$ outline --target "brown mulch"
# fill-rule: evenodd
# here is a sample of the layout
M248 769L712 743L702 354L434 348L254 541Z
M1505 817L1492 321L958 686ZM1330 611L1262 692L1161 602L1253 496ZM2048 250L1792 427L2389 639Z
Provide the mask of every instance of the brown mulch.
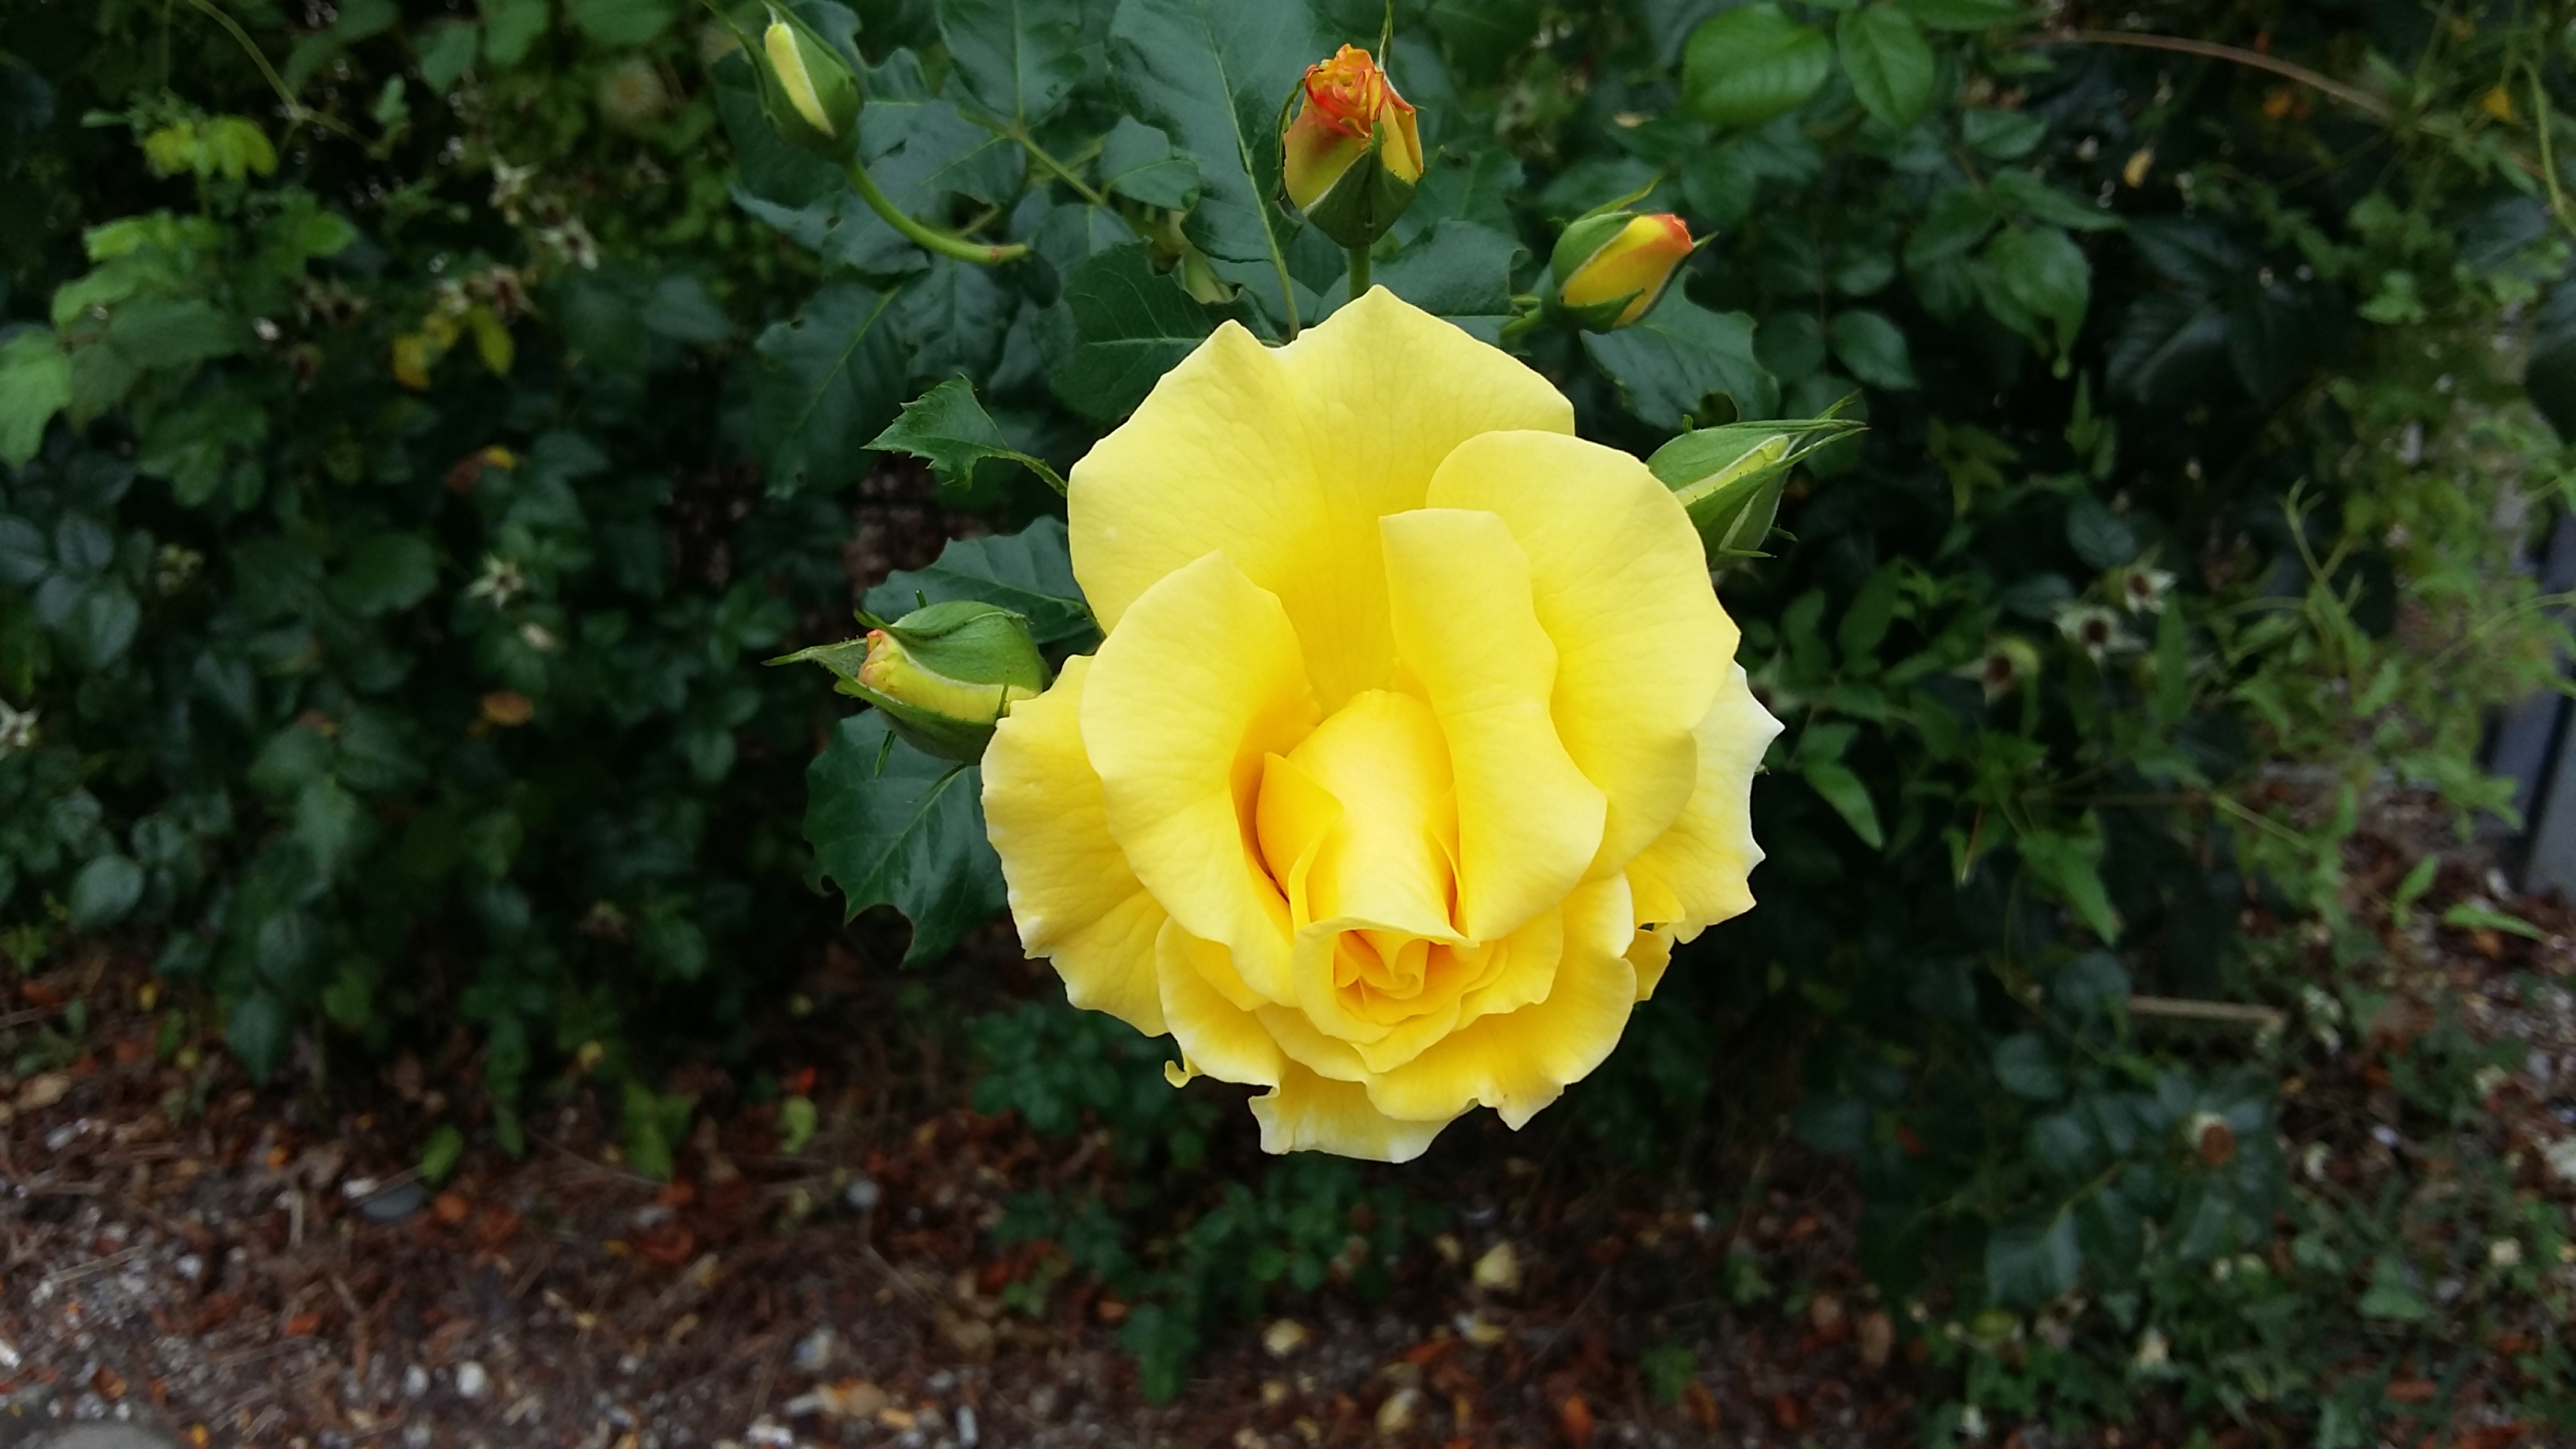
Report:
M1878 1299L1854 1261L1859 1198L1847 1174L1768 1131L1716 1202L1676 1174L1621 1173L1481 1117L1459 1125L1402 1181L1451 1215L1392 1266L1393 1292L1371 1304L1336 1279L1218 1337L1172 1404L1147 1403L1115 1333L1127 1307L1073 1278L1029 1295L1058 1268L1047 1245L1002 1246L991 1231L1011 1193L1115 1174L1096 1134L1053 1139L969 1109L958 1022L1039 988L1043 977L997 928L932 972L897 973L893 940L864 929L816 950L795 1010L764 1026L763 1072L818 1103L820 1131L791 1154L773 1097L706 1065L668 1083L698 1102L667 1183L622 1163L609 1107L577 1064L529 1091L528 1154L516 1160L494 1147L464 1045L375 1063L352 1048L300 1052L293 1082L255 1087L216 1045L204 1004L151 977L138 943L92 940L0 984L0 1447L67 1420L130 1417L194 1444L338 1446L1033 1445L1313 1446L1878 1445L1911 1443L1925 1402L1956 1390L1918 1363L1932 1325ZM2352 1051L2289 1089L2283 1115L2295 1141L2331 1144L2321 1172L2383 1174L2397 1161L2373 1126L2408 1125L2387 1091L2386 1054L2445 1002L2486 1038L2529 1042L2532 1060L2489 1098L2538 1180L2572 1127L2562 1084L2576 1068L2576 1024L2563 983L2576 965L2576 922L2559 904L2509 900L2483 863L2464 855L2390 942L2385 1019L2351 1026ZM2403 829L2359 842L2352 863L2362 891L2385 894L2415 856ZM2483 899L2540 924L2543 939L2437 922L2441 908ZM1678 1340L1697 1366L1675 1403L1649 1393L1642 1352ZM477 1124L453 1177L421 1181L418 1154L436 1126ZM1780 1291L1744 1304L1729 1296L1731 1252ZM1217 1151L1248 1153L1249 1117L1229 1106ZM2134 1425L2128 1442L2182 1442L2178 1424ZM2030 1428L2019 1449L2070 1443Z

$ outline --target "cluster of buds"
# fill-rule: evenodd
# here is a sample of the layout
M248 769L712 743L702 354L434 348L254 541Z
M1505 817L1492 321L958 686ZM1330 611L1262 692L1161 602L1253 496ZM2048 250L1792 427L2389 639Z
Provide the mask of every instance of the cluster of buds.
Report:
M890 623L860 615L871 626L863 638L801 650L770 663L814 662L835 675L837 691L876 706L897 736L934 757L965 762L979 760L998 723L1015 703L1045 691L1052 677L1021 615L974 600L930 604Z

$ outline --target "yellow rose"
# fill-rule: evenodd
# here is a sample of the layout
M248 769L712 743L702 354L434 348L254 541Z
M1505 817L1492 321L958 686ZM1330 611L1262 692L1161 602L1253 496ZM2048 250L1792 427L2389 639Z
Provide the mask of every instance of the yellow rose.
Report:
M1069 504L1074 568L1107 638L1001 723L985 761L984 806L1025 948L1054 962L1073 1002L1177 1040L1187 1071L1272 1089L1252 1102L1268 1151L1315 1149L1396 1162L1418 1156L1445 1123L1481 1103L1516 1128L1604 1060L1679 941L1750 907L1749 780L1778 725L1752 697L1684 507L1632 456L1574 437L1571 406L1544 379L1504 353L1376 289L1280 349L1229 323L1162 379L1142 407L1073 469Z

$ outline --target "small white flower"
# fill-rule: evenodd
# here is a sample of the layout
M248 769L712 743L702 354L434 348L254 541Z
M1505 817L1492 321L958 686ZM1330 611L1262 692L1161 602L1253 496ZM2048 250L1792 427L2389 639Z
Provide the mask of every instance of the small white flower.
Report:
M2176 581L2176 575L2170 571L2139 564L2122 568L2114 574L2115 592L2121 606L2132 616L2160 614L2166 606L2168 596Z
M540 653L552 653L560 647L560 641L552 632L540 623L531 621L522 625L519 631L520 637L530 647Z
M1983 1441L1988 1431L1986 1420L1980 1407L1970 1404L1961 1413L1958 1427L1961 1438L1972 1441Z
M537 168L533 163L523 166L513 166L495 158L492 165L493 186L490 201L507 219L516 220L520 203L526 195L529 181L535 176Z
M487 555L480 575L467 589L467 597L488 599L498 608L505 608L529 589L526 579L517 562L504 559L497 555Z
M14 709L5 701L0 701L0 755L34 748L39 739L39 711L32 709L21 711Z
M2523 1258L2522 1247L2518 1240L2508 1237L2501 1237L2489 1241L2487 1248L2487 1254L2490 1264L2499 1270L2508 1270L2520 1265Z
M2152 1372L2167 1365L2170 1355L2169 1341L2159 1330L2151 1327L2140 1337L2132 1362L2135 1369L2141 1372Z
M2063 637L2081 649L2098 664L2112 654L2130 652L2138 646L2126 633L2117 614L2101 605L2072 602L2059 605L2054 614L2054 623Z

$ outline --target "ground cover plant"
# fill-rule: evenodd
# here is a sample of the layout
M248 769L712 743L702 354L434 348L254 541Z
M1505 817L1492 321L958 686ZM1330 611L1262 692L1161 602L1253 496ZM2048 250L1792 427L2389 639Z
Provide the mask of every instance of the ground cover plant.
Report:
M1366 264L1374 282L1528 359L1570 398L1581 435L1646 457L1689 426L1851 412L1869 425L1800 459L1769 534L1719 562L1756 694L1787 726L1753 792L1759 908L1697 941L1541 1139L1604 1161L1676 1161L1691 1189L1723 1201L1780 1129L1853 1164L1861 1258L1954 1387L1924 1430L2123 1420L2151 1397L2208 1426L2360 1444L2398 1424L2566 1427L2565 1344L2515 1305L2563 1300L2564 1183L2538 1139L2460 1136L2510 1063L2440 1017L2382 1019L2434 873L2356 856L2363 817L2408 789L2465 815L2506 801L2475 767L2485 711L2548 684L2560 631L2514 563L2567 476L2552 421L2576 421L2564 6L2174 4L2037 14L1986 0L1794 4L900 3L703 12L660 0L110 4L0 18L0 921L22 972L101 932L157 955L172 1047L215 1033L254 1073L307 1091L403 1048L443 1063L453 1113L427 1149L523 1152L531 1111L603 1094L637 1170L666 1173L695 1111L680 1064L718 1062L753 1096L799 1100L764 1052L829 949L938 959L1002 912L974 785L772 659L932 601L1001 602L1060 660L1093 647L1050 485L1225 320L1281 342L1346 303L1351 246L1280 202L1282 103L1341 44L1371 46L1414 109L1423 172ZM1119 1178L1018 1199L992 1231L1027 1244L1026 1302L1071 1279L1112 1285L1149 1392L1171 1391L1210 1332L1339 1274L1364 1285L1438 1226L1401 1174L1302 1157L1260 1168L1206 1086L1166 1088L1159 1048L1045 998L979 1020L980 1105L1050 1131L1109 1130ZM1599 206L1680 215L1706 243L1633 326L1582 332L1546 316L1567 226ZM2349 1189L2293 1089L2347 1041L2372 1043L2410 1188ZM755 61L784 20L857 76L862 174L799 147ZM2438 930L2516 936L2516 918L2456 896Z

